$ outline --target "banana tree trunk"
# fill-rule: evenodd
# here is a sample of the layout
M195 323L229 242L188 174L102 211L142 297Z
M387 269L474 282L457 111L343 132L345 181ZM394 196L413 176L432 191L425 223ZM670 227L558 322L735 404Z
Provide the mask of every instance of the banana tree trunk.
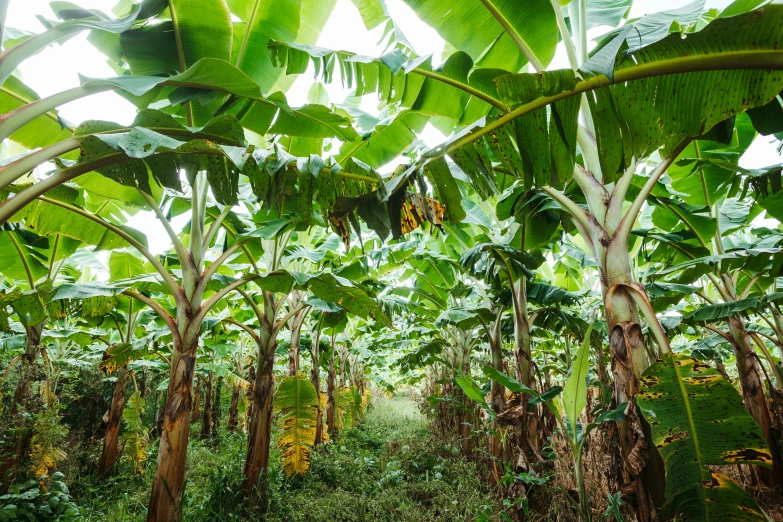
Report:
M221 409L221 397L223 378L219 376L215 384L215 394L212 406L212 431L211 436L215 439L218 435L218 428L220 423Z
M327 380L327 410L326 414L327 418L327 427L330 438L333 439L336 431L335 422L335 388L336 374L335 367L334 346L333 346L329 362L329 366Z
M315 436L314 446L320 444L322 440L323 426L322 417L323 415L321 399L320 376L320 352L318 344L320 336L316 335L314 340L314 344L311 350L311 365L310 380L317 393L316 435Z
M244 424L244 429L249 431L250 422L253 417L254 409L254 399L253 401L256 376L255 366L251 365L248 375L249 386L246 393L247 403L247 409ZM248 448L249 446L249 438L248 440Z
M151 432L151 435L160 436L163 430L164 414L164 409L167 399L166 392L156 392L156 399L154 421L154 425Z
M257 359L257 367L253 393L253 414L250 419L248 439L248 451L244 469L245 481L244 485L245 495L253 506L261 505L265 501L266 485L266 476L268 468L271 433L272 402L274 391L274 377L273 370L276 345L276 339L272 338L271 327L266 328L262 326L260 333L259 351Z
M0 480L2 480L3 490L7 491L16 476L18 464L26 453L26 448L28 439L25 428L25 414L31 393L32 384L35 379L35 366L41 347L40 340L44 325L44 321L32 326L25 326L25 351L22 355L18 367L18 379L7 417L10 423L16 421L15 438L11 438L12 443L8 444L2 452L2 463L0 463Z
M347 372L346 374L347 366L347 355L341 355L340 360L340 386L344 388L347 384Z
M530 334L530 323L527 311L526 278L521 276L514 284L512 290L514 294L513 304L514 332L515 342L514 353L516 365L516 377L519 382L530 388L535 389L535 368L532 356ZM522 397L521 404L524 412L520 440L523 448L532 444L532 449L537 452L540 448L538 430L538 419L536 415L527 415L527 402L526 397Z
M775 331L778 342L777 345L780 359L783 360L783 335L780 334L783 332L783 317L777 310L773 309L772 314L773 319L776 326Z
M631 262L626 241L619 245L612 241L606 250L606 255L601 264L601 278L608 329L612 371L614 379L614 402L618 405L627 401L626 420L618 423L620 449L623 459L624 477L619 477L620 482L631 483L637 499L636 513L639 520L645 522L652 520L654 510L651 501L651 494L658 500L663 491L663 482L652 474L652 468L647 466L651 456L651 450L644 435L640 417L635 405L635 397L640 388L639 380L650 364L645 347L639 311L629 286L634 286L646 298L643 287L634 284L631 274Z
M125 401L125 392L130 374L127 366L122 366L118 371L117 379L114 389L111 403L109 411L109 416L104 440L103 449L99 460L97 474L98 478L102 480L108 477L111 473L117 460L118 454L118 448L119 432L123 409Z
M489 334L492 367L497 371L505 374L505 370L502 351L501 322L502 312L500 312L491 326L490 336ZM491 478L494 484L499 483L502 474L503 462L503 446L500 434L491 434L489 440L490 453L494 458L491 464L492 469ZM491 382L491 406L496 413L500 413L506 409L505 404L505 387L493 379ZM494 423L495 430L499 430L503 429L499 424Z
M238 424L238 407L240 395L240 391L239 387L233 386L232 391L231 401L229 411L229 416L227 426L228 431L232 432L236 432Z
M192 390L198 343L197 337L185 345L176 343L172 352L169 382L164 409L156 472L153 484L146 522L162 522L177 521L181 519L181 507L188 440L190 428L190 413L192 402Z
M624 204L635 172L635 164L629 165L621 177L611 184L605 184L596 162L595 172L591 172L577 165L574 170L574 181L580 186L588 205L588 212L563 194L549 187L541 188L567 210L580 234L590 249L599 269L608 329L612 371L614 376L614 403L627 402L626 421L618 422L618 428L623 466L620 483L632 483L637 496L636 515L641 522L648 522L652 516L651 493L656 502L663 502L663 478L655 478L653 466L646 465L656 454L645 438L634 398L639 388L639 379L650 363L644 343L636 299L645 306L645 313L659 337L659 342L667 342L650 306L643 286L635 283L629 251L629 238L636 220L654 186L687 144L684 140L673 149L652 171L629 207ZM592 137L587 135L584 150L590 150L596 146Z
M196 377L196 384L194 388L193 405L191 415L191 422L195 422L199 419L200 411L200 396L202 380L200 377Z
M202 416L202 421L200 437L205 440L210 437L212 425L213 393L214 373L210 369L205 385L204 396L204 404Z
M304 310L303 310L294 315L290 322L291 328L291 338L289 352L289 375L296 375L299 370L301 343L301 332L305 316Z
M752 347L750 338L744 327L742 319L736 316L731 316L728 321L730 334L733 341L732 346L736 361L744 402L746 408L759 425L767 441L772 457L773 470L758 466L756 468L758 476L764 484L779 488L783 486L783 468L781 464L781 455L778 443L780 433L773 429L771 416L765 394L759 361Z
M502 351L501 326L501 321L499 317L491 326L490 344L491 360L492 367L500 373L505 373L505 370ZM491 396L492 402L491 406L497 414L505 409L505 388L495 380L491 380Z
M450 399L454 398L452 383L448 381L443 383L440 392L440 397L447 400L440 400L438 411L441 423L443 427L444 431L453 429L454 414L454 410Z

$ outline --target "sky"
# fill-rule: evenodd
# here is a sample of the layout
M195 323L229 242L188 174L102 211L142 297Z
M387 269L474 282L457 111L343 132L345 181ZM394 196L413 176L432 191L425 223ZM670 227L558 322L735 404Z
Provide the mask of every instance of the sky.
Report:
M114 76L114 72L106 62L106 58L87 42L85 32L59 45L51 46L20 65L21 78L42 97L79 85L79 75L95 78ZM348 51L371 56L380 56L384 50L378 43L382 34L382 25L371 31L365 31L358 11L350 0L337 0L336 6L317 42L317 46ZM110 120L122 124L131 124L135 115L135 107L113 92L105 92L75 101L61 107L60 115L73 124L92 119ZM434 30L421 21L402 0L386 0L388 10L419 56L433 54L433 64L439 64L443 58L444 41ZM12 28L40 32L43 28L36 16L55 19L47 0L10 0L7 25ZM739 164L747 168L759 168L783 162L770 138L758 136ZM167 251L170 245L162 229L149 213L140 213L132 218L128 225L147 231L152 252ZM636 17L653 12L681 7L690 2L684 0L634 0L631 16ZM287 94L289 103L294 106L306 104L308 87L312 84L312 74L309 72L299 76ZM80 6L110 13L117 0L73 0ZM432 148L447 138L429 124L420 136L421 140ZM347 94L338 81L326 87L332 103L341 102ZM550 68L567 68L568 64L562 42ZM706 0L707 7L724 8L732 0ZM360 107L372 113L375 103L370 95L364 98ZM609 28L594 28L589 35L591 39L602 34ZM379 171L389 173L398 162L394 162ZM149 233L157 228L161 233Z

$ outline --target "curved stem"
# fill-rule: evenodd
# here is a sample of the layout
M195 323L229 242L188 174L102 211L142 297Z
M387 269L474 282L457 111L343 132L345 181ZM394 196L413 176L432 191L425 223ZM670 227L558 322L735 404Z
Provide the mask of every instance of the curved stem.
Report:
M201 294L205 289L209 282L222 264L242 246L242 244L238 242L232 245L223 252L203 273L200 277L196 289L196 293Z
M84 97L97 93L117 89L112 85L96 85L94 86L82 86L70 89L56 94L49 97L40 99L0 116L0 141L4 140L20 128L36 118L45 114L59 106Z
M189 264L190 257L181 241L168 220L152 197L137 187L137 191L141 195L163 226L173 245L179 259L180 265L185 269Z
M25 206L50 190L87 172L122 161L125 155L121 153L106 156L98 160L73 166L62 170L38 182L16 194L11 198L0 204L0 225L5 223L17 212Z
M250 275L233 282L222 288L203 303L196 312L192 320L188 329L195 327L200 328L201 324L208 313L223 297L232 291L245 284L260 278L256 275Z
M454 87L467 93L495 107L504 113L507 112L506 106L500 101L467 84L457 81L438 73L432 71L428 71L418 68L411 70L412 73L431 78Z
M44 148L39 149L28 154L0 168L0 190L4 189L25 174L31 171L43 163L52 159L60 155L76 149L80 146L81 140L78 138L70 138Z
M573 172L573 178L579 186L586 198L589 209L599 223L603 225L606 221L606 217L608 210L607 201L610 201L606 187L588 170L575 162ZM586 149L582 148L583 152Z
M776 378L777 382L777 386L779 390L783 391L783 380L779 369L771 355L762 339L754 332L748 332L751 337L760 349L766 358L767 362L770 366L772 371Z
M576 220L588 231L593 232L595 227L588 218L588 213L572 200L555 188L550 186L545 186L541 188L556 201ZM591 233L589 237L593 237Z
M181 343L181 339L176 321L160 304L138 292L128 289L127 289L122 292L123 294L138 300L148 306L156 312L167 325L169 328L176 344Z
M67 28L54 26L41 33L32 36L23 42L11 49L5 52L0 59L0 85L4 83L18 66L26 59L38 52L49 45L74 33L83 31L89 29L85 26L78 26ZM11 0L3 0L1 9L5 15L8 4ZM3 35L0 30L0 37Z
M55 234L55 238L54 243L50 256L50 260L48 273L48 277L51 281L54 270L54 265L59 244L60 234Z
M223 319L223 321L237 326L241 328L251 336L257 344L260 344L261 340L259 335L249 326L234 319L230 317Z
M4 37L8 6L11 0L0 0L0 46L1 48ZM0 56L3 54L0 48Z
M213 223L211 225L204 237L202 248L206 250L222 224L224 220L231 211L231 206L227 205L220 213ZM207 213L205 207L205 214Z
M158 258L147 249L144 245L120 228L87 211L75 206L66 203L41 196L40 200L66 209L99 224L108 230L119 236L126 241L146 258L161 276L176 300L178 304L182 304L183 297L181 289L172 276L161 263Z
M280 319L274 327L273 331L273 335L276 335L281 328L286 324L288 320L295 316L299 312L310 307L302 302L300 305L291 310L284 316Z
M8 236L15 248L23 265L31 290L35 288L35 281L32 274L30 267L25 255L21 248L21 246L15 236L13 231L8 231Z
M722 70L783 70L783 50L765 51L741 51L674 58L663 61L642 64L620 69L614 72L614 84L654 77L683 73ZM572 91L566 91L550 96L543 96L519 107L500 118L486 125L482 128L428 154L428 159L444 155L493 132L498 128L524 115L558 101L577 95L613 85L606 76L599 75L577 82Z
M755 276L753 276L747 284L744 290L740 293L739 299L745 299L752 289L753 286L757 284L760 279L762 278L763 274L758 274ZM763 292L761 288L758 289Z
M235 289L240 293L247 303L251 308L254 312L256 316L259 321L263 321L265 318L265 314L255 302L250 295L240 288Z
M251 254L244 243L242 243L241 248L247 257L255 273L259 275L261 274L255 259ZM221 223L221 225L228 235L236 241L237 235L231 228L227 226L224 220ZM212 214L207 210L206 213L214 219L218 218Z
M661 161L647 180L634 200L631 206L623 217L612 237L612 241L616 240L626 245L628 238L638 215L644 203L661 177L686 146L689 140L685 140L673 149L669 155Z
M713 274L707 272L706 276L713 284L716 289L724 300L726 302L730 302L734 300L730 294L729 294L727 289L721 283L720 279Z
M580 65L577 57L576 50L572 37L567 27L562 13L562 9L560 5L560 0L551 0L552 7L555 13L558 27L564 44L571 68L575 71L578 71Z

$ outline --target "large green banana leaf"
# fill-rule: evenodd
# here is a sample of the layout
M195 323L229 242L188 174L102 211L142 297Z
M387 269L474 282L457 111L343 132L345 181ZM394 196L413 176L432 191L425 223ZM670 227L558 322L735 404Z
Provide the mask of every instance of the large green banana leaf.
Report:
M127 15L120 19L111 19L99 11L84 9L68 2L56 2L53 8L65 21L56 23L40 18L48 30L29 38L8 50L3 55L0 59L0 84L4 84L17 67L25 60L47 46L80 32L94 29L112 33L120 33L128 29L136 20L142 9L139 5L133 5Z
M455 2L451 0L404 0L422 20L437 31L446 41L457 49L465 51L482 67L519 71L529 61L533 61L540 70L547 65L554 56L558 38L558 28L552 4L549 0L476 0ZM531 56L526 56L523 47L527 49Z
M652 431L652 439L666 466L666 505L663 514L672 517L677 514L685 521L722 521L726 520L739 521L768 520L753 498L725 475L710 470L710 465L753 464L770 466L772 458L760 429L743 405L738 393L717 371L704 363L680 354L665 354L645 372L641 380L642 389L637 396L637 403Z
M265 92L287 91L294 81L294 77L282 76L282 71L271 64L269 52L266 47L270 39L285 38L290 41L302 44L315 44L333 10L336 0L287 0L279 2L269 2L265 0L229 0L229 6L233 12L241 21L234 24L234 45L232 51L232 62L257 82ZM267 112L262 104L255 102L250 102L241 118L243 125L262 135L265 130L257 128L255 122ZM247 33L245 28L251 25L251 33Z
M686 138L699 136L710 130L714 125L750 108L766 104L783 89L783 5L769 5L749 13L712 22L701 31L683 36L675 34L637 51L620 62L615 71L615 85L602 75L581 81L569 70L502 76L496 79L500 98L511 111L498 119L489 118L470 132L460 134L428 155L431 159L447 153L485 195L493 186L486 182L493 174L492 156L504 172L525 178L527 188L534 184L556 184L568 179L576 152L574 135L577 115L575 99L584 92L593 92L588 98L595 123L605 181L611 181L635 156L638 160L663 145L662 155L668 154L673 146Z
M381 102L396 104L413 109L422 114L448 117L463 125L471 123L488 114L493 107L500 109L504 108L497 95L494 79L509 72L502 69L475 68L473 59L465 52L459 51L453 54L439 67L433 68L429 57L410 59L398 49L376 58L311 46L270 41L269 48L273 64L285 69L286 74L303 74L307 69L308 64L312 63L320 80L329 83L335 80L335 70L339 73L343 86L355 90L355 95L360 96L376 92Z

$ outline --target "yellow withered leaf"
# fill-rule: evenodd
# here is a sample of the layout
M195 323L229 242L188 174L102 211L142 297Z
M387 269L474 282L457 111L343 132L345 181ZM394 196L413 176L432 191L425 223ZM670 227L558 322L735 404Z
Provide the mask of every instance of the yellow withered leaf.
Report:
M310 467L310 451L315 442L319 395L307 377L300 373L283 379L275 394L274 407L280 413L281 433L277 445L281 452L284 471L287 477L297 474L305 474Z
M446 211L446 207L436 200L428 197L421 196L420 194L406 193L403 202L401 212L401 233L406 234L419 227L423 222L427 221L436 226L441 224Z
M348 218L346 214L341 217L337 217L333 215L329 215L329 221L332 226L334 231L341 237L346 248L346 250L350 249L350 229L348 223Z

